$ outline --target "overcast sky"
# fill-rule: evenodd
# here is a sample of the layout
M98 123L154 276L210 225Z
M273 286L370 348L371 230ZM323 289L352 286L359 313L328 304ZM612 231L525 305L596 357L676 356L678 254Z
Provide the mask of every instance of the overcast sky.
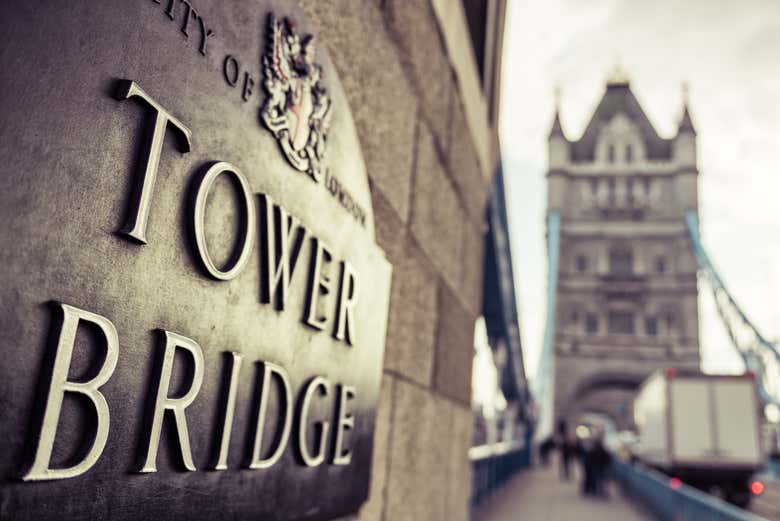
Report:
M604 90L606 80L618 61L629 76L632 89L661 136L673 136L681 111L681 84L689 84L691 114L699 135L700 211L704 243L717 269L743 309L769 339L780 339L780 114L780 0L697 1L654 0L509 0L504 59L501 129L513 256L527 369L531 376L536 372L545 321L546 251L544 242L546 139L552 121L555 86L561 89L562 124L569 139L579 138ZM704 370L737 371L743 368L720 322L705 281L700 281L700 327Z

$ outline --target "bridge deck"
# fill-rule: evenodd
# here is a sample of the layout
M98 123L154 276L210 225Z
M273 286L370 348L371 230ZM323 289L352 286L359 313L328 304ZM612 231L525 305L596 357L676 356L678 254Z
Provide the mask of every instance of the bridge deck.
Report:
M539 468L523 471L511 479L501 488L483 502L472 514L472 521L507 521L522 520L545 521L577 521L586 520L609 521L649 521L650 517L625 499L613 483L608 486L609 498L599 498L583 497L579 491L580 482L576 469L570 482L564 482L559 479L556 465L552 464L549 468Z

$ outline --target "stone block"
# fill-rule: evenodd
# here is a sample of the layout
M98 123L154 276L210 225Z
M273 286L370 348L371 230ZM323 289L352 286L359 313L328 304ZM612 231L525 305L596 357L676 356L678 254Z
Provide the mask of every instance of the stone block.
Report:
M384 506L384 501L388 464L388 455L391 426L391 418L394 390L394 378L388 375L383 376L377 412L376 426L374 436L374 446L373 450L370 495L368 500L359 511L358 519L362 521L371 521L381 519L382 510Z
M384 521L402 521L411 520L444 521L446 517L446 492L445 481L449 478L443 471L446 460L445 447L449 447L451 412L449 407L442 407L444 400L435 396L432 392L412 383L397 379L395 383L390 451L391 462L387 480L386 501Z
M468 406L471 402L471 381L472 371L474 326L476 315L465 308L461 301L446 283L440 283L438 297L437 333L434 374L434 386L436 390L458 402Z
M460 99L457 95L453 101L452 113L451 136L448 158L449 169L468 213L473 222L480 224L485 221L485 208L489 191L489 183L483 176L470 128Z
M453 413L450 445L447 459L450 465L448 474L450 477L447 481L447 520L452 521L469 521L470 509L470 500L472 485L472 466L468 456L468 451L472 444L473 414L470 407L464 407L453 405Z
M482 302L484 254L486 225L463 223L463 250L460 282L457 291L468 310L480 315Z
M425 124L421 123L419 127L414 178L414 188L410 229L423 250L431 259L437 268L452 285L456 285L461 274L462 224L466 217L452 183L445 173L434 145L432 135Z
M410 239L406 241L403 253L398 259L393 261L394 266L385 359L385 368L396 371L424 386L430 386L432 375L436 321L437 276L433 267L414 241Z
M405 238L406 238L406 229L399 215L375 183L370 183L372 204L374 215L375 239L380 248L384 251L387 258L394 266L403 254Z
M415 127L418 103L414 90L409 84L394 42L388 33L380 7L375 2L356 2L348 0L302 0L302 5L319 29L320 41L325 44L340 75L357 129L369 176L405 223L409 212L409 200Z
M456 91L453 87L453 74L439 28L438 21L429 0L385 0L385 7L389 28L397 41L403 63L413 81L421 103L420 109L435 135L441 150L446 153L450 138L450 108Z

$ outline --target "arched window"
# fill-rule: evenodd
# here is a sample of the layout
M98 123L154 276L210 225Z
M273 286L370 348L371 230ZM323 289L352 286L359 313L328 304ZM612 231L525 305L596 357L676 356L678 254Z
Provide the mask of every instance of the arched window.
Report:
M630 144L625 146L625 159L626 163L631 163L633 160L633 149L631 145Z
M576 259L576 268L578 272L583 273L587 271L588 265L588 260L586 256L584 255L578 255Z
M607 158L609 163L614 163L615 161L615 146L611 143L608 147L607 154Z
M609 201L610 205L614 205L616 200L616 182L614 178L609 178L608 183Z
M585 321L585 325L586 333L590 335L595 335L598 331L598 317L594 314L589 314L586 315Z
M666 260L663 256L660 256L656 258L656 271L658 274L662 274L666 272L667 271L667 267Z
M619 249L610 251L609 258L609 273L613 276L622 277L631 276L633 273L633 256L630 250Z
M645 320L645 333L649 336L658 336L658 322L656 317L647 317Z
M610 334L619 334L634 335L634 314L629 311L610 311L608 315L608 330Z

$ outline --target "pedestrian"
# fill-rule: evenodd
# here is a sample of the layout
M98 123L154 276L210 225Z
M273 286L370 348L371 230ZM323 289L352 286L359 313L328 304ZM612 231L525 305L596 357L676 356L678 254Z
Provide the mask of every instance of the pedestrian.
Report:
M587 438L581 442L581 450L582 480L581 493L584 495L594 495L596 491L594 469L594 462L593 439Z
M593 451L594 483L594 493L601 496L607 497L606 483L611 462L611 456L604 446L603 442L600 437L595 440Z
M570 437L563 438L561 449L561 477L566 481L570 481L570 470L571 462L575 457L577 449L576 439Z
M540 445L539 450L541 462L544 467L549 467L549 456L552 451L555 447L555 443L552 436L548 436Z

